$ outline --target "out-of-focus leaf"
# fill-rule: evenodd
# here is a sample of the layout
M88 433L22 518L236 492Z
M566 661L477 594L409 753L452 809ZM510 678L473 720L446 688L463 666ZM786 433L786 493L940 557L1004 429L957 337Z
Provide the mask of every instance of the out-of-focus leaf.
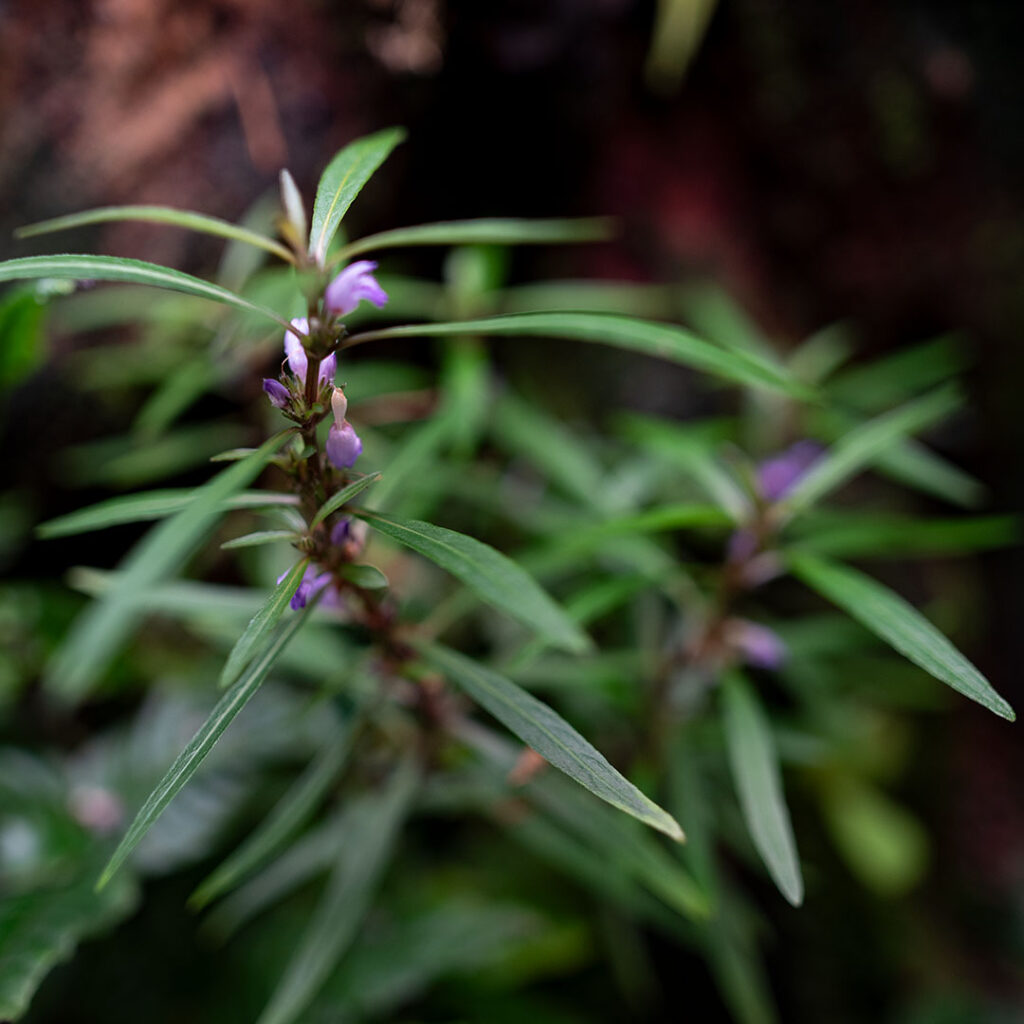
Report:
M105 207L51 219L16 229L15 237L24 238L80 227L91 224L115 221L136 221L165 224L245 243L265 250L288 262L293 262L293 257L289 250L274 240L226 221L197 213L159 206L137 205L133 206Z
M72 955L81 940L114 924L130 913L136 901L136 884L127 876L100 894L93 891L94 875L87 867L76 879L65 884L16 894L6 893L0 904L0 1020L14 1020L22 1016L43 979L53 966Z
M236 850L205 879L190 897L189 903L196 908L204 907L261 866L308 822L347 759L351 749L354 730L351 721L341 726L325 748L281 798L263 821Z
M934 340L893 354L864 365L852 366L831 381L827 389L832 399L860 410L879 412L954 377L967 368L968 362L962 340L955 335L945 335Z
M711 341L728 349L753 354L767 362L774 363L777 357L773 347L764 333L723 289L712 283L703 283L682 288L680 297L685 322Z
M116 586L79 616L66 639L47 667L46 682L53 692L69 699L80 697L103 669L135 625L139 617L138 596L176 571L199 544L220 515L223 502L253 481L293 431L287 429L270 438L251 457L228 468L197 490L194 497L184 509L149 532L124 561Z
M309 563L307 559L302 559L284 576L248 624L231 651L221 673L218 686L223 687L231 685L243 671L257 650L280 620L302 580Z
M678 823L611 766L604 756L552 709L499 674L447 648L435 645L422 645L422 653L429 663L444 674L546 760L606 802L678 841L683 841L684 837Z
M45 278L116 281L148 285L199 297L263 316L280 324L287 329L288 323L271 310L254 303L222 287L173 269L133 259L84 255L60 254L62 255L27 257L0 262L0 282Z
M408 760L397 767L382 793L362 797L347 813L348 827L340 857L307 930L298 945L277 988L256 1024L289 1024L306 1009L352 941L358 928L370 905L378 883L386 867L398 832L409 811L418 783L417 771Z
M113 498L42 523L37 528L37 534L44 539L73 535L129 523L162 519L180 512L194 500L197 494L196 489L165 489ZM249 491L227 497L222 504L223 509L255 509L297 506L298 500L295 495L265 491Z
M658 456L678 466L692 476L702 490L737 523L749 517L752 502L738 482L716 457L716 449L729 435L729 424L718 421L685 425L646 417L631 416L624 420L624 429L627 436Z
M267 530L253 532L224 542L220 545L223 550L231 550L265 545L283 540L296 540L298 535L292 530Z
M556 337L605 344L686 365L703 372L748 386L768 389L808 400L814 393L787 375L782 369L743 352L731 352L713 345L678 327L613 315L565 312L536 312L449 323L408 325L355 334L343 343L343 347L385 338L468 334L484 336L499 335Z
M1016 542L1020 535L1020 522L1014 516L995 516L925 520L873 515L835 514L803 518L793 525L799 527L794 538L800 549L816 554L842 558L931 556L966 553L1005 546Z
M146 401L135 418L133 429L140 437L151 438L162 433L176 419L209 389L216 379L216 371L204 354L204 358L187 361L175 372L165 379Z
M605 484L606 471L579 440L562 425L534 407L507 393L499 399L493 411L493 427L497 441L507 450L524 456L553 483L573 496L586 508L609 510Z
M331 496L317 512L310 524L310 529L314 529L330 515L363 491L381 479L380 473L365 476L352 482Z
M944 388L854 428L837 442L798 482L787 497L785 503L791 515L796 515L845 482L872 462L895 443L945 417L960 405L962 399L954 388Z
M233 420L183 425L171 433L142 441L135 433L104 438L67 448L61 454L58 466L60 477L64 483L79 486L102 485L116 487L133 487L157 481L203 464L214 454L245 439L247 431Z
M404 521L375 512L355 511L375 529L429 559L459 579L484 601L515 618L563 649L574 652L584 652L592 647L591 640L554 600L518 565L494 549L473 538L432 524L414 520Z
M881 453L874 464L879 472L899 482L962 507L973 508L982 504L986 495L985 486L977 479L923 445L911 439L904 439Z
M941 681L1000 716L1011 721L1016 720L1014 711L985 678L941 633L904 599L876 581L849 567L829 562L806 553L792 553L786 558L791 571L806 584L843 610L910 660Z
M902 895L920 881L927 865L928 855L927 837L919 821L877 789L849 774L826 779L822 794L825 816L837 847L851 869L863 883L880 894L890 898Z
M730 765L745 820L755 846L777 886L790 903L798 907L803 901L804 889L792 826L783 791L775 745L767 717L746 680L734 673L724 677L721 685L726 739Z
M6 295L0 301L0 392L13 387L32 371L42 360L46 343L42 328L47 305L32 291L17 289Z
M361 138L351 143L336 154L323 173L317 188L312 217L309 244L309 252L320 266L324 263L328 248L349 207L369 179L405 136L404 129L390 128Z
M223 733L256 692L280 654L302 626L309 612L315 606L312 601L304 610L283 624L259 652L241 677L221 698L210 714L143 805L100 876L96 886L99 891L105 887L175 795L185 786Z

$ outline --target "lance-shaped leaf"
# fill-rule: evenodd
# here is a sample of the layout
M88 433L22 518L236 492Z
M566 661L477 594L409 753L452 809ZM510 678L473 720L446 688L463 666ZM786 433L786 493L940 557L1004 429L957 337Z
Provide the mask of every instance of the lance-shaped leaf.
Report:
M35 223L15 230L15 237L25 238L79 227L96 223L116 221L137 221L164 224L245 243L272 253L289 262L293 262L294 258L287 248L274 240L258 233L220 219L189 211L154 205L131 205L99 208Z
M555 711L498 673L445 647L422 644L421 651L428 662L441 672L545 759L603 800L678 841L684 840L683 832L676 821L623 776L595 748Z
M491 218L471 220L432 223L386 231L362 238L343 246L338 255L337 260L347 260L357 255L376 250L412 246L489 244L494 245L553 244L596 241L608 238L612 232L612 221L607 218L554 219L521 219Z
M257 829L199 885L189 900L190 905L201 909L262 865L308 822L345 762L351 749L354 730L352 722L344 722L326 747L281 798Z
M248 664L259 645L264 642L280 620L302 580L309 561L304 558L288 572L249 622L231 651L220 676L219 685L224 688L234 682Z
M746 680L736 674L729 674L722 682L721 687L728 757L742 812L755 847L779 889L790 903L798 907L803 901L803 883L792 826L783 790L775 746L767 716Z
M429 559L456 577L487 603L510 615L563 649L573 652L584 652L592 647L590 639L568 615L527 572L510 559L482 542L455 531L417 520L403 520L376 512L356 509L355 514L366 520L373 528Z
M232 494L248 485L262 470L293 431L289 429L278 433L246 459L230 466L196 491L194 497L184 509L149 532L125 560L114 587L86 610L75 622L66 640L47 668L47 682L53 691L69 698L78 698L105 667L120 645L131 632L142 613L139 596L176 571L201 542L222 512L223 504Z
M241 677L220 699L208 717L146 800L97 881L97 889L102 889L111 879L176 794L187 784L222 734L257 691L277 659L304 623L316 603L312 600L304 610L281 625Z
M45 539L74 535L130 523L163 519L182 511L199 495L193 488L156 490L110 499L44 522L37 527L37 534ZM255 509L281 507L293 507L299 503L295 495L265 491L248 491L231 496L222 503L223 509Z
M943 388L856 427L840 439L797 483L784 501L791 515L795 515L841 485L875 460L895 443L939 420L957 408L962 400L954 388Z
M381 479L380 473L365 476L352 482L330 497L317 512L310 524L310 528L313 529L326 519L331 514L341 508L344 504Z
M386 867L399 830L409 811L419 779L412 762L403 762L388 781L382 793L364 796L346 813L346 824L340 857L306 931L300 941L270 1002L256 1024L290 1024L306 1009L354 938L358 927L369 908L378 883Z
M266 530L257 531L234 538L221 544L222 550L232 550L265 545L283 540L297 540L299 535L293 530Z
M599 313L555 312L534 312L507 315L484 319L435 324L406 325L355 334L342 344L347 347L373 340L398 337L470 335L498 335L539 336L599 343L678 363L747 386L763 388L806 399L813 398L813 393L781 368L744 351L729 351L709 343L681 328L665 324Z
M1015 721L1014 710L994 689L984 676L919 612L901 597L878 582L854 569L803 553L791 552L786 559L792 572L810 587L841 608L861 624L931 675L1005 719Z
M338 152L325 170L319 182L314 204L309 244L309 251L318 264L323 264L328 247L349 207L366 183L391 152L405 137L404 129L392 128L358 139Z
M151 286L203 298L265 317L288 329L289 324L270 309L252 302L220 286L173 269L134 259L84 255L62 254L14 259L0 263L0 282L18 280L54 278L61 279L118 281Z

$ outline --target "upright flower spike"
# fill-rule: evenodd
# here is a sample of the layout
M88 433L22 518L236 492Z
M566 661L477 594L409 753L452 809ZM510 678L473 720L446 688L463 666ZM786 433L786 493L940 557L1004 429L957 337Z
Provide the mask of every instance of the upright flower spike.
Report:
M342 388L335 388L332 398L332 410L335 421L330 428L326 444L327 457L337 469L348 469L353 465L362 451L362 443L351 424L345 418L348 403Z
M300 382L305 383L308 366L308 357L301 340L292 330L285 331L284 342L284 348L290 370ZM336 354L331 354L320 362L318 374L318 382L319 386L329 382L333 382L336 372ZM291 319L291 326L303 334L308 334L309 328L307 318L301 317Z
M378 265L375 261L361 260L346 266L333 280L327 288L325 294L325 304L332 313L341 316L347 315L356 309L361 300L368 300L380 309L388 302L388 295L380 286L373 275Z

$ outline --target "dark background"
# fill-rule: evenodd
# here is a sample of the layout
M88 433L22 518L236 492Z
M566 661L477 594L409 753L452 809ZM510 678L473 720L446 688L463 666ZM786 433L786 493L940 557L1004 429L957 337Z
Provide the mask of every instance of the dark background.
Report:
M95 205L152 202L238 218L287 165L308 197L332 152L353 137L394 123L408 127L409 139L369 187L350 217L355 233L459 216L612 214L621 218L622 234L613 246L516 255L513 277L582 276L665 282L697 276L717 279L783 347L836 320L854 323L865 355L879 354L957 327L965 332L974 363L968 379L975 412L957 453L991 489L995 511L1023 506L1020 339L1024 330L1024 77L1019 70L1024 7L1015 2L736 1L720 4L683 75L645 76L655 5L632 0L368 0L364 2L131 0L6 2L0 4L0 239L20 224ZM1024 948L1024 810L1018 795L1022 764L1019 730L962 703L954 716L929 723L912 796L935 841L929 882L894 909L851 888L826 895L812 913L782 915L769 960L786 1019L812 1019L819 989L843 994L850 1020L880 1019L925 977L939 990L978 989L1002 1000L1021 999L1018 964ZM8 403L1 460L6 484L37 491L42 515L64 508L47 475L45 452L88 430L85 412L61 416L45 369ZM1019 549L983 558L974 658L1011 702L1024 705ZM217 243L146 225L117 225L88 236L96 249L208 272ZM47 567L37 544L13 567L16 575ZM39 246L0 243L9 256L47 249ZM419 269L437 270L426 253Z

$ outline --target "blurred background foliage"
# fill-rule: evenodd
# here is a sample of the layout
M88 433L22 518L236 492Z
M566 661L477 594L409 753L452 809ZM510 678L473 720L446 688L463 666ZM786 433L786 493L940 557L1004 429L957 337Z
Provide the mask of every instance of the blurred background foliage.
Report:
M619 236L603 245L466 251L399 250L382 261L388 321L568 306L677 321L721 344L775 353L807 379L830 379L828 412L738 397L665 363L564 343L389 342L353 352L341 369L372 465L390 468L375 501L498 541L547 582L563 570L542 537L551 524L572 522L599 482L612 512L688 498L679 444L733 441L759 457L806 433L829 440L863 419L963 374L970 412L929 437L947 458L912 497L877 475L857 480L838 509L811 522L839 557L891 554L868 568L920 605L1019 707L1021 555L1004 522L899 533L899 515L956 518L958 509L1021 509L1022 145L1017 44L1024 14L1012 4L711 2L371 0L347 4L145 0L13 2L0 7L0 239L25 223L108 202L159 202L272 228L276 171L288 165L307 196L338 145L389 123L405 124L411 135L352 208L350 236L423 221L493 215L619 217ZM551 828L574 820L557 780L547 779L534 827L519 827L515 802L494 801L516 748L494 744L471 786L438 776L354 948L309 1013L309 1020L731 1020L817 1020L945 1024L1014 1021L1024 1009L1024 808L1017 793L1022 754L1015 730L891 658L858 627L787 588L771 592L770 615L792 654L781 674L757 678L774 719L809 896L795 911L761 873L739 817L715 724L696 720L686 762L672 765L672 806L689 829L686 866L722 902L724 926L711 934L666 913L635 864L612 882L599 834ZM212 546L182 581L153 594L146 625L87 703L71 712L52 704L38 680L70 621L143 529L137 522L82 536L38 538L34 525L134 488L184 488L207 478L209 455L256 439L269 422L257 381L279 359L277 332L183 299L124 286L50 295L33 286L5 291L0 306L3 482L0 504L0 893L0 944L18 928L19 893L60 892L60 931L98 934L43 982L28 1021L255 1020L315 908L336 835L353 823L329 815L203 918L185 907L190 893L274 805L312 757L326 757L357 705L358 648L318 628L282 661L291 686L266 687L147 838L133 866L95 902L91 885L126 814L143 800L204 714L225 653L256 605L244 586L281 570L262 549L232 559ZM678 557L699 577L715 557L717 538L697 531L682 544L627 543L611 589L560 594L592 621L603 652L584 662L526 649L490 621L460 628L507 651L506 672L551 701L613 760L629 746L639 656L672 630L664 603L643 590ZM150 224L81 228L65 248L140 257L209 276L289 314L290 280L234 247ZM428 602L431 569L381 550L373 554L418 616L457 623L465 608ZM6 256L45 251L50 240L2 243ZM220 539L246 533L245 512ZM896 531L887 552L877 527Z

